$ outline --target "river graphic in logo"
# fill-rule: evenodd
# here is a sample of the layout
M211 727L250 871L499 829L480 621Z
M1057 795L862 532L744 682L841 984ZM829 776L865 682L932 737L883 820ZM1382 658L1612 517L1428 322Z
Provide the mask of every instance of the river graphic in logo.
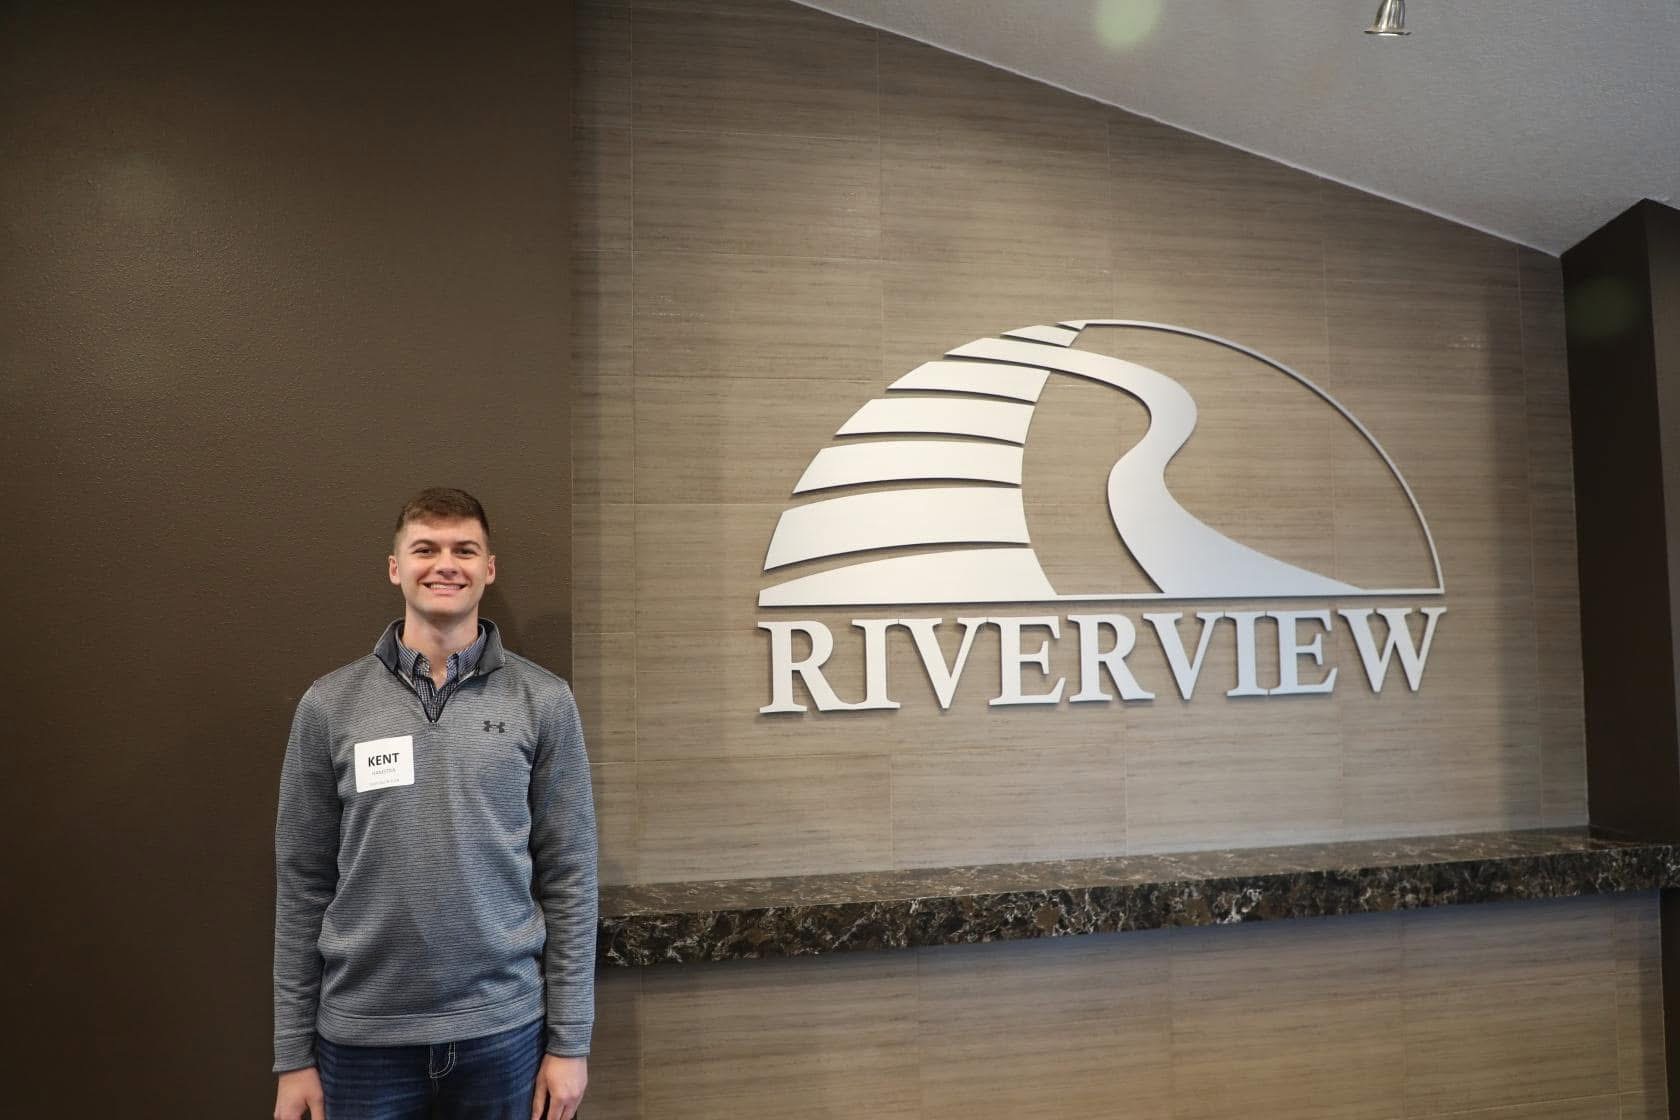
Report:
M818 498L784 511L769 543L763 571L774 574L793 565L894 550L887 558L863 559L767 585L757 600L762 607L906 605L936 603L1314 598L1443 594L1444 584L1435 543L1409 486L1372 434L1338 402L1293 369L1239 344L1180 326L1124 320L1072 320L1053 326L1030 326L968 343L903 375L881 397L864 403L836 432L836 443L817 452L794 488L795 498L847 487L844 495ZM1269 555L1221 533L1181 506L1166 486L1165 468L1195 433L1198 406L1190 393L1170 375L1125 359L1070 347L1090 327L1133 328L1188 336L1237 351L1302 384L1356 429L1388 466L1416 517L1434 573L1434 587L1359 587ZM1150 413L1147 433L1112 465L1107 478L1107 513L1122 541L1157 591L1060 594L1048 578L1029 537L1021 487L1023 456L1039 396L1052 375L1084 379L1136 397Z

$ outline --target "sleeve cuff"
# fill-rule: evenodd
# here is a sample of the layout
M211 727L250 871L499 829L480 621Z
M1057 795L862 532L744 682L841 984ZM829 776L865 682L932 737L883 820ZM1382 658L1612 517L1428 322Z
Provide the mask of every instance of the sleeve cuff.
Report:
M586 1057L590 1051L593 1022L569 1023L558 1023L550 1022L547 1028L546 1053L562 1057Z
M315 1037L313 1031L308 1036L284 1040L277 1039L275 1043L274 1060L272 1072L278 1074L310 1067L316 1065Z

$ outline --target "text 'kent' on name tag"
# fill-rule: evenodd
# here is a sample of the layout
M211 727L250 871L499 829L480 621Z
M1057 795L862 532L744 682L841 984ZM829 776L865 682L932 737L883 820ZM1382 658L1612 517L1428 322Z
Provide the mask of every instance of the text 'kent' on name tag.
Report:
M355 743L353 749L357 793L398 786L412 785L414 781L413 736L405 735Z

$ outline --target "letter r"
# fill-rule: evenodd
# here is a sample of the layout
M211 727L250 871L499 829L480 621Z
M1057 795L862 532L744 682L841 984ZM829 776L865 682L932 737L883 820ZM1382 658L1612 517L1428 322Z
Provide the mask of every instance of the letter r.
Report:
M758 710L763 714L807 711L806 705L794 702L792 678L797 672L820 711L857 709L860 705L842 703L822 674L821 668L833 651L833 636L822 622L809 621L761 622L758 627L770 632L771 641L772 702ZM793 658L793 633L796 629L805 633L811 641L811 650L808 656L796 662Z

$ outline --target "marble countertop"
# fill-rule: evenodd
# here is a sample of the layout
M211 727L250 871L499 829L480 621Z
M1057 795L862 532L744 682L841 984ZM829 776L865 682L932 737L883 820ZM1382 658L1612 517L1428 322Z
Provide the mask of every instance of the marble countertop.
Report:
M1105 858L774 878L602 886L599 948L601 964L616 966L798 956L862 949L871 950L1397 910L1432 906L1647 890L1680 884L1680 846L1612 839L1579 828L1450 835Z

